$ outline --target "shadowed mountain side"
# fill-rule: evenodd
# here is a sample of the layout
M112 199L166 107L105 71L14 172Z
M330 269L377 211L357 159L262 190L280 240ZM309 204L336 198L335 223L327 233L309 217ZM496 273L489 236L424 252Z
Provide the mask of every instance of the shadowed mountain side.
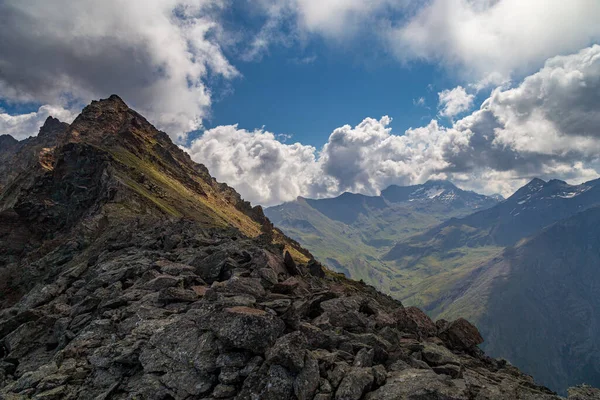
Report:
M594 207L553 225L514 248L507 248L501 256L484 266L481 270L441 316L450 318L454 315L468 315L478 322L487 341L484 347L491 354L504 357L551 387L562 388L581 383L596 385L600 383L600 259L600 207Z
M464 319L434 322L418 309L404 305L366 285L325 269L294 241L273 228L259 208L251 208L234 190L215 181L203 166L193 163L186 154L115 96L92 104L58 137L55 147L29 148L37 161L8 183L0 198L0 399L151 399L164 400L221 399L376 400L425 398L462 400L523 399L559 400L558 396L506 362L489 358L477 347L483 340L476 328ZM581 386L570 398L591 400L600 392Z

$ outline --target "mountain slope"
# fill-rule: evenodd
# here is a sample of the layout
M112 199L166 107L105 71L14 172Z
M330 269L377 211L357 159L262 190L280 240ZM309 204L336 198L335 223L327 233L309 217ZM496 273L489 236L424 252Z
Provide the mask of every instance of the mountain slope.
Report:
M505 362L488 358L476 347L482 340L476 328L463 319L435 324L418 309L406 307L370 287L325 270L316 261L302 262L311 255L271 227L258 209L248 207L232 189L213 180L204 167L195 164L162 134L115 96L88 106L69 128L61 132L56 145L31 158L43 161L15 177L0 194L0 397L10 399L197 399L201 398L270 399L410 399L426 397L455 400L513 398L559 400L557 396ZM578 387L571 398L592 399L599 391ZM291 258L285 247L300 255Z
M494 205L497 201L488 197L461 190L448 181L430 181L424 184L406 187L392 186L383 191L381 196L366 196L358 194L345 193L335 198L317 200L300 198L296 201L268 208L264 212L274 224L311 251L331 268L355 279L362 279L389 293L393 293L398 290L399 281L405 281L410 278L403 276L399 277L381 258L396 241L423 231L453 216L467 215L475 210Z
M476 321L488 337L502 336L503 340L492 340L485 347L495 355L504 357L529 372L541 377L544 383L558 390L578 382L598 383L599 375L595 368L599 350L593 336L597 335L596 316L598 289L597 251L596 238L600 233L596 225L600 203L600 188L597 180L574 186L555 180L547 182L535 179L499 205L459 219L453 219L424 233L399 242L384 258L389 262L393 262L397 271L424 271L422 280L397 296L405 303L422 307L432 316L446 318L460 315Z
M600 203L600 179L574 186L558 180L552 180L546 183L540 179L535 179L520 189L507 199L493 207L480 211L459 219L452 219L408 240L401 242L386 255L386 259L397 259L405 255L407 247L423 247L425 243L435 241L435 248L445 250L463 246L473 247L489 245L496 246L509 246L551 224L585 209Z
M586 209L600 204L600 181L596 180L575 186L556 180L545 182L539 179L534 179L506 200L491 208L477 212L462 218L453 218L422 233L400 241L381 258L396 271L411 271L422 278L413 285L400 293L398 298L410 304L421 306L433 315L439 315L448 304L448 300L456 292L463 291L463 281L468 278L483 264L501 254L504 248L515 244L520 240L538 232L548 225Z
M600 381L600 263L600 244L600 207L594 207L554 224L515 247L506 249L499 257L481 267L480 271L468 283L463 291L441 316L466 315L464 311L471 309L470 304L477 303L481 305L477 313L470 313L469 317L477 321L488 341L484 347L492 354L510 359L514 364L532 374L551 387L562 388L583 382L598 385Z
M88 241L102 234L104 226L114 221L125 224L137 222L140 218L153 217L165 220L191 219L207 228L236 228L249 237L261 237L264 241L282 244L298 261L308 261L308 253L275 229L264 216L260 207L251 207L231 188L214 180L203 165L194 163L189 156L172 143L166 134L157 130L115 95L108 99L89 104L70 126L50 118L39 132L43 135L25 141L7 166L18 173L0 195L0 235L8 235L16 224L25 239L9 243L9 248L0 253L0 266L19 255L39 248L43 241L56 236L58 232L77 227ZM15 270L13 279L24 283L16 286L22 289L34 284ZM86 218L85 226L74 226Z

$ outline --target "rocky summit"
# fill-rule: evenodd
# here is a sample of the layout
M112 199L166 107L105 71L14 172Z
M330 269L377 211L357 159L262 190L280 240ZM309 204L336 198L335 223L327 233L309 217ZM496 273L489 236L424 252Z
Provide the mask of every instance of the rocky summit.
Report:
M324 400L561 399L507 362L488 357L477 347L483 340L477 328L464 319L433 321L417 308L407 307L371 287L327 270L305 250L272 226L259 207L251 207L231 188L214 180L203 166L196 163L120 99L116 96L90 104L70 126L51 119L38 137L6 147L2 155L0 169L15 171L0 188L0 399L275 399ZM597 399L600 392L587 386L571 389L569 399Z

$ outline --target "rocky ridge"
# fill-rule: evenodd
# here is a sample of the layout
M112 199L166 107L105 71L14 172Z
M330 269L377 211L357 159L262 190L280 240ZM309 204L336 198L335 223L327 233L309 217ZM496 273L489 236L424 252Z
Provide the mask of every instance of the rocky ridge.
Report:
M464 319L432 322L419 308L407 307L367 286L326 270L295 243L274 230L260 211L243 202L233 190L213 180L206 169L194 162L117 97L91 104L72 125L60 130L60 138L31 169L12 179L0 194L0 399L313 399L317 400L452 399L561 399L506 362L488 357L477 347L483 340L476 328ZM572 390L570 399L596 399L599 391L583 386Z

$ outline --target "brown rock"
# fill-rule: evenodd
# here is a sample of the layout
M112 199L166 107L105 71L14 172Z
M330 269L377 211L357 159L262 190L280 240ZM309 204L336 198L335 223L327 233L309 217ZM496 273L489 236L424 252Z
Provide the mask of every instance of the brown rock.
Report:
M477 328L465 319L463 318L459 318L451 323L442 331L437 336L443 341L445 345L453 349L460 350L468 350L473 348L480 344L484 341Z

